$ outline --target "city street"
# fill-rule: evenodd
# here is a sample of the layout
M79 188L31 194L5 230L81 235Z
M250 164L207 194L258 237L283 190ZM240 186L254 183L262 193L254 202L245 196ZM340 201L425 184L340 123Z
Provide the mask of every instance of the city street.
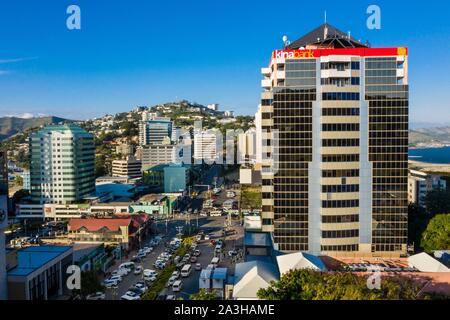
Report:
M158 230L160 235L163 236L163 240L143 261L140 265L145 269L155 269L153 264L160 253L165 250L165 243L175 236L177 226L186 226L186 219L178 219L173 221L169 221L167 228L167 236L165 233L166 229L165 222L159 222ZM219 267L226 267L230 268L229 273L235 272L231 260L227 255L228 250L242 247L243 232L238 220L234 220L234 228L238 233L225 239L225 246L224 248L225 258L220 260ZM199 217L198 221L200 229L211 236L211 239L217 239L222 238L222 232L225 223L226 217ZM161 294L174 294L188 300L190 294L198 292L200 271L195 271L193 267L191 275L186 278L182 278L183 284L182 292L177 293L173 293L172 289L168 288L162 291ZM116 289L106 289L106 299L117 300L130 289L129 288L142 279L142 275L135 275L131 273L123 277L123 279ZM205 239L198 243L198 249L202 252L197 261L205 268L211 261L214 256L214 247ZM128 260L123 259L119 261L108 271L113 271L122 263ZM197 219L193 218L190 223L194 227ZM144 246L152 239L148 238L145 242Z

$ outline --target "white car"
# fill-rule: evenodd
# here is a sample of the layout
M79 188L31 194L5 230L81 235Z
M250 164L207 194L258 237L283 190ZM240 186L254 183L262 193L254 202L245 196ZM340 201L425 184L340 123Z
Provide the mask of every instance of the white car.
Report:
M174 295L167 295L166 300L176 300L176 296Z
M127 291L122 297L121 295L121 300L140 300L140 296L136 293L131 291Z
M166 287L171 287L175 282L176 280L177 282L177 277L173 276L171 276L168 281L166 285Z
M115 287L117 286L119 282L116 280L114 280L108 279L103 282L103 283L106 288L110 288Z
M97 292L92 294L91 294L86 297L86 300L105 300L105 293L101 292Z
M157 276L157 272L155 270L149 269L145 269L143 272L144 276L155 276L155 277Z
M180 276L180 272L179 271L175 271L172 273L172 277L175 277L177 280Z
M143 269L141 266L137 266L134 271L134 274L137 275L141 274L141 273Z
M109 280L113 280L119 282L119 283L123 280L122 276L118 275L113 275L113 276L109 278Z
M205 235L204 239L206 240L210 240L210 236L208 235L209 234Z
M141 291L141 293L147 292L148 288L145 284L144 282L139 282L135 284L134 287L135 288Z
M121 268L119 269L118 269L112 272L112 276L124 276L128 275L128 274L130 270L126 268Z

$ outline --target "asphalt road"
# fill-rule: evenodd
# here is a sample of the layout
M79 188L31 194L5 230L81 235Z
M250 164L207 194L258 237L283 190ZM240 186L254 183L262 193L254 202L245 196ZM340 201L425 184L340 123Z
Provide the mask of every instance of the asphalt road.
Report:
M181 219L168 222L167 235L165 233L166 228L164 222L160 222L158 228L161 236L164 236L163 240L143 261L140 265L145 269L155 269L153 264L160 253L164 251L165 247L164 243L172 238L176 235L176 226L186 226L186 221ZM199 291L199 283L200 271L196 271L193 264L193 269L189 277L182 278L183 284L182 292L173 293L172 288L165 288L160 294L173 294L188 300L190 295ZM217 239L222 238L222 232L226 217L201 217L199 220L199 226L206 234L210 234L212 239ZM135 275L132 272L123 278L117 289L106 289L106 300L118 300L136 283L142 279L142 275ZM203 240L197 245L201 252L197 262L204 268L209 264L214 256L214 248L209 241ZM230 250L242 247L242 240L243 230L239 225L239 221L235 219L233 228L239 233L231 237L226 237L225 242L224 252L225 254ZM220 260L219 267L228 267L230 275L234 273L234 264L226 254L226 257ZM126 262L127 258L121 261L116 263L114 267L109 270L112 271L116 269L120 263ZM145 243L150 242L151 238L148 238ZM195 219L190 222L194 225Z

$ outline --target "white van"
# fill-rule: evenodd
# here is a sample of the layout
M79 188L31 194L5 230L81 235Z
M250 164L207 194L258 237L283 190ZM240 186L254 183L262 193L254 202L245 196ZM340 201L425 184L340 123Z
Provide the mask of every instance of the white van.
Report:
M181 291L182 287L182 281L180 280L178 280L174 282L172 286L172 288L173 292L177 292Z
M191 264L188 264L184 265L181 271L181 276L184 277L188 277L190 274L192 270L192 268Z
M216 266L217 265L218 265L220 259L218 258L220 257L215 257L211 260L211 264Z

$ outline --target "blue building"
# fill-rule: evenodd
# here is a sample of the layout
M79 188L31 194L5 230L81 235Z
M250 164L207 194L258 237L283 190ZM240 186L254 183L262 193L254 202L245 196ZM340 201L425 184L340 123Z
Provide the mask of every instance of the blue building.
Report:
M164 167L164 192L168 193L175 192L181 192L185 191L187 186L189 183L189 173L187 168L181 164L171 164Z
M68 267L73 264L73 250L71 246L52 246L35 246L29 247L15 251L11 251L8 255L9 264L12 266L7 272L8 282L8 300L46 300L70 293L66 285L66 281L68 276L66 272Z

